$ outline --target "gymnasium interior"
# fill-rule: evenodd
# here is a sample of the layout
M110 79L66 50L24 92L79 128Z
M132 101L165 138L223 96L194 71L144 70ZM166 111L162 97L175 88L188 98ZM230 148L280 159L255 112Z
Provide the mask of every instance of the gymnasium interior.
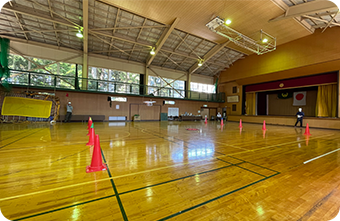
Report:
M285 220L332 220L338 215L340 207L340 40L340 15L338 6L333 1L315 0L208 0L202 1L180 0L11 0L2 6L0 16L0 171L0 213L9 220L132 220L212 220L216 221Z

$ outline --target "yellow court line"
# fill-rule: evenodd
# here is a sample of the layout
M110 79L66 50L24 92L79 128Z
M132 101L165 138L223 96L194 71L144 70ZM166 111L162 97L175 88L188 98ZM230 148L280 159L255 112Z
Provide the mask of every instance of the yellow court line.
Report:
M289 136L283 137L271 139L261 140L256 141L242 142L232 144L232 145L245 144L258 142L267 141L271 141L275 140L288 138L291 137L296 137L296 135L293 135Z
M244 153L250 152L254 152L260 150L269 148L283 145L295 143L304 141L302 140L298 140L300 141L295 141L283 143L281 143L274 145L264 147L251 150L244 151L236 153L234 153L226 155L227 156L231 156ZM311 138L308 140L316 139L324 137L332 136L335 134L332 134L328 135L322 136ZM219 158L224 157L226 156L222 156Z
M169 168L186 165L188 164L216 159L216 157L212 158L211 158L193 161L184 163L167 166L148 170L133 173L121 175L118 176L105 178L91 181L64 186L51 189L44 190L35 192L13 196L0 199L0 202L3 201L22 197L35 195L52 191L55 191L68 188L84 185L99 182L115 179L125 177L156 171ZM249 152L253 152L259 150L277 146L280 145L284 145L299 142L301 142L301 140L299 141L295 141L284 143L269 146L252 150L244 151L232 154L230 154L223 156L219 156L219 158L226 157L243 153ZM309 140L325 137L332 136L335 134L332 134L328 135L312 138Z
M221 144L232 147L237 149L248 150L248 149L235 146L220 142L216 141L213 141L213 142Z
M50 189L24 194L14 196L3 198L0 199L0 202L3 201L9 200L22 197L30 196L43 193L60 190L73 187L80 186L93 183L105 181L119 178L131 176L139 174L151 172L164 169L180 166L181 166L193 163L211 160L215 159L217 158L207 158L209 159L205 159L193 161L185 163L162 167L148 170L138 172L111 177L96 180L80 183L74 184L66 186L59 187L51 189Z

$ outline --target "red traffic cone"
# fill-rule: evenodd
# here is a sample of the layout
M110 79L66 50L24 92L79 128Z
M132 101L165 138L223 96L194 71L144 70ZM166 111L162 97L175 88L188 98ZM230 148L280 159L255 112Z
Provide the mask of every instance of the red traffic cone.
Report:
M95 136L95 132L93 127L93 123L92 125L89 132L89 142L85 145L89 146L93 146L95 143L95 139L94 141Z
M223 126L224 125L223 118L221 118L221 126Z
M89 136L91 132L90 131L91 128L94 128L94 124L92 122L90 128L88 128L89 132L88 132L87 136Z
M101 147L100 146L99 136L97 135L95 135L95 143L92 158L91 165L86 167L86 171L87 173L94 172L98 171L107 170L107 169L106 165L102 163Z
M308 147L309 141L309 135L305 136L306 147L307 145Z
M266 127L265 121L264 119L262 130L267 130Z
M207 117L205 117L205 122L203 123L207 124Z
M92 124L92 119L93 118L89 117L88 124L88 130L89 130Z
M304 135L311 135L309 130L309 126L307 122L306 129Z
M243 128L242 125L242 120L240 118L240 121L239 128Z

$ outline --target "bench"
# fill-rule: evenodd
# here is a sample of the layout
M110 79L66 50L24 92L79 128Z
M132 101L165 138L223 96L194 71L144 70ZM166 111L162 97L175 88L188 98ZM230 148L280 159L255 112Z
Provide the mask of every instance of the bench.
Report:
M88 121L89 117L91 117L93 122L98 121L96 122L101 121L105 121L105 115L72 115L71 120L69 121L74 122L84 122ZM60 115L59 121L65 121L65 116L67 115Z

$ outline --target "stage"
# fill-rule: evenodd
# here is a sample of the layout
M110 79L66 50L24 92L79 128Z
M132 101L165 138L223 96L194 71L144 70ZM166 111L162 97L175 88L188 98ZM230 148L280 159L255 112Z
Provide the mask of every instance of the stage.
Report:
M264 115L258 116L248 116L244 115L240 116L241 115L237 116L228 116L228 121L233 121L237 122L241 120L242 118L242 122L249 123L257 123L262 124L265 119L267 125L277 125L294 126L294 125L296 121L296 117L294 116L262 116ZM303 122L303 124L304 128L308 122L309 126L310 127L328 129L340 129L340 118L328 118L308 117L304 117ZM296 126L299 126L299 122L298 125Z

